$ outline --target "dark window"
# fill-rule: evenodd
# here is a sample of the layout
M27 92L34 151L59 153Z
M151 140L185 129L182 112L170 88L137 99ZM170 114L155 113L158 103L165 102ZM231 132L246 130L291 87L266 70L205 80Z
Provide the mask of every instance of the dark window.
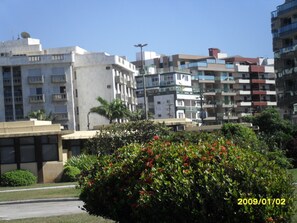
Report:
M35 162L35 146L33 145L21 145L20 148L20 159L22 163L27 162Z
M57 161L58 159L58 151L57 144L43 144L42 147L42 153L43 161Z
M36 94L38 95L43 94L42 88L36 88Z
M160 100L159 102L158 100L157 104L161 104Z
M0 147L0 154L1 160L1 164L4 164L15 163L15 150L13 146L6 146L4 147Z

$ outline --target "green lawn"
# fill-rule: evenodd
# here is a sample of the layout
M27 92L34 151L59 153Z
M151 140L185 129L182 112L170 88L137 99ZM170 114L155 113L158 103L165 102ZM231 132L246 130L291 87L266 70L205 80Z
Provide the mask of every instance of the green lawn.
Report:
M0 222L19 223L41 223L39 222L46 223L79 223L83 222L92 223L113 223L114 221L103 219L105 218L99 217L91 216L87 214L75 214L71 215L68 215L51 217L37 218L21 219L17 220L1 221Z
M13 187L1 187L0 185L0 191L6 190L19 189L37 188L43 187L58 186L71 185L75 185L78 183L74 182L70 182L65 183L48 183L42 184L44 183L38 184L34 184L29 186Z
M7 201L20 200L35 199L54 198L73 197L78 197L80 192L80 189L72 188L63 188L59 189L54 189L36 190L28 191L10 192L0 193L0 201Z

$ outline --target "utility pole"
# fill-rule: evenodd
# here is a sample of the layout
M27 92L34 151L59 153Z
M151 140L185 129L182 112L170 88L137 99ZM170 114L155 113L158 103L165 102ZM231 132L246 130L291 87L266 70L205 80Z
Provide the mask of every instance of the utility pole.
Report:
M138 47L140 47L141 59L141 63L140 74L142 74L143 79L143 83L144 99L144 108L145 118L147 121L148 117L147 103L146 92L145 75L144 65L143 56L143 52L142 48L148 45L149 44L138 44L133 46Z

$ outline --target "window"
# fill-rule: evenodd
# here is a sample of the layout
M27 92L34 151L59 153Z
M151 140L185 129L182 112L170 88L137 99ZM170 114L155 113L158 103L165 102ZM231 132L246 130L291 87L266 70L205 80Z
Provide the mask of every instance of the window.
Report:
M177 74L177 80L181 80L181 74Z
M77 105L77 115L79 115L79 107Z
M159 102L158 100L157 104L161 104L160 100Z
M185 75L184 77L185 81L188 81L188 75Z
M78 97L78 91L79 90L75 89L75 96Z
M158 117L162 117L162 115L160 114L158 114Z
M19 139L20 149L20 161L23 162L34 162L35 160L35 148L34 137L24 137Z
M106 70L110 70L110 67L108 66L107 65Z
M60 93L66 93L66 86L60 86Z
M36 93L37 95L44 94L42 92L42 88L36 88Z
M15 150L13 146L3 146L5 147L0 147L0 150L1 164L4 164L15 163Z
M178 118L183 118L184 116L184 114L182 113L178 113Z
M58 151L57 144L43 144L42 147L42 153L43 161L54 161L58 160Z
M33 145L21 145L20 148L20 160L22 163L27 162L34 162L35 160L35 146Z

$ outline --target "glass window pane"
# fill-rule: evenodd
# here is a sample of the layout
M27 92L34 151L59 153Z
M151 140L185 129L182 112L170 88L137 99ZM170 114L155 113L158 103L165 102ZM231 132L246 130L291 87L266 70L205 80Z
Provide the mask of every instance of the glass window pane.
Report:
M42 146L42 151L43 161L58 161L58 153L57 144L45 144L43 145Z
M80 155L80 147L78 146L72 146L71 148L72 156L76 156Z
M24 138L20 138L20 144L34 144L34 137L22 137Z
M13 138L2 138L4 139L0 139L0 145L14 145L14 141Z
M35 160L35 149L34 145L28 145L24 146L20 146L20 156L21 162L34 162Z
M0 147L1 162L2 164L15 163L15 152L14 147L2 147L1 149Z

